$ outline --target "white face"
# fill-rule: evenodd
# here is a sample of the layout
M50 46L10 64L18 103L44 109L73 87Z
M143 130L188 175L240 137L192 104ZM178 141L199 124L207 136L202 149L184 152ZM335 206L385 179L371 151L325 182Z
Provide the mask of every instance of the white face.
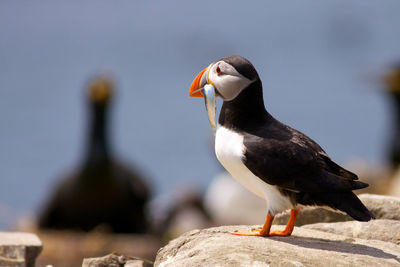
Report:
M229 64L224 61L219 61L210 65L208 70L204 74L205 77L202 78L202 82L205 81L211 82L215 87L219 93L222 98L227 101L233 100L234 98L238 96L240 92L253 82L239 73L233 66Z

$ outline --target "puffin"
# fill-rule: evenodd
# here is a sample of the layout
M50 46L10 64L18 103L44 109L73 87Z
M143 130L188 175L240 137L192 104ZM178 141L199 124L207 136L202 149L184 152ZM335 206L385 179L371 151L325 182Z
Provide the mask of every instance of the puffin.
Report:
M189 97L205 97L207 107L207 95L204 88L213 88L215 96L221 98L223 102L215 132L215 149L216 157L225 169L240 183L254 194L264 199L266 203L266 220L262 227L246 231L236 231L231 234L243 236L291 236L297 216L302 206L320 206L327 207L345 212L355 220L364 222L375 218L352 191L368 187L366 183L359 181L357 175L336 164L317 143L303 133L288 126L273 117L266 109L264 104L262 83L258 74L252 63L244 57L238 56L228 56L214 62L200 72L193 81L189 90ZM286 226L283 230L271 231L271 226L275 215L290 209L290 217Z
M89 113L89 121L86 147L83 159L78 168L65 177L62 178L49 200L44 206L40 215L38 224L40 228L51 229L67 229L83 231L90 231L98 227L116 233L144 233L149 230L145 207L150 197L150 190L145 178L136 169L126 165L114 155L109 138L109 111L116 91L113 80L104 75L98 75L89 81L86 100Z

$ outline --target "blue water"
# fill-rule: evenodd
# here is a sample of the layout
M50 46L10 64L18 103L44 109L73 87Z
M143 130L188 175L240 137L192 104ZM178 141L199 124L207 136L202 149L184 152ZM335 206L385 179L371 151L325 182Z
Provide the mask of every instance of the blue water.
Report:
M116 154L126 161L137 164L150 178L156 195L187 186L203 189L220 168L214 156L211 142L212 136L202 99L188 99L188 89L194 76L212 61L227 55L240 54L250 59L260 74L264 86L266 107L275 117L304 132L320 143L333 159L343 164L357 157L373 163L384 162L386 139L389 135L390 125L389 100L379 91L377 78L382 68L400 58L399 1L261 1L257 2L241 1L68 1L63 2L45 1L41 2L2 0L0 7L0 204L14 215L37 212L52 187L61 176L77 165L82 155L86 128L86 111L83 88L88 78L100 71L112 73L118 82L118 91L112 115L113 139ZM8 223L0 215L0 228Z

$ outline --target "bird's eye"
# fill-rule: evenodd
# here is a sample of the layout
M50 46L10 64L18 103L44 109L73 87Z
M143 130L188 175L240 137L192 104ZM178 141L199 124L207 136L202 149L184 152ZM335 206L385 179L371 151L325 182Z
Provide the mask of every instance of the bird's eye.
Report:
M222 74L222 71L219 66L216 68L216 72L218 75Z

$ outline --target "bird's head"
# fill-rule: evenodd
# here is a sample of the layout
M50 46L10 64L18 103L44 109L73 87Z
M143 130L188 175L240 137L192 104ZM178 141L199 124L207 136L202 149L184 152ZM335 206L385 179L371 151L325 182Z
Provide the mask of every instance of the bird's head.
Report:
M103 105L109 102L111 99L113 95L114 91L114 81L110 77L103 75L96 77L90 81L89 80L88 89L88 93L90 102L91 102L98 105Z
M202 88L207 84L212 84L216 91L216 95L220 97L225 101L230 101L234 99L245 89L259 78L254 66L246 59L240 56L229 56L212 63L206 68L199 73L193 81L189 93L189 97L203 97Z
M391 93L398 95L400 94L400 64L398 64L396 65L391 67L386 73L383 78L383 81L386 86L387 90Z

